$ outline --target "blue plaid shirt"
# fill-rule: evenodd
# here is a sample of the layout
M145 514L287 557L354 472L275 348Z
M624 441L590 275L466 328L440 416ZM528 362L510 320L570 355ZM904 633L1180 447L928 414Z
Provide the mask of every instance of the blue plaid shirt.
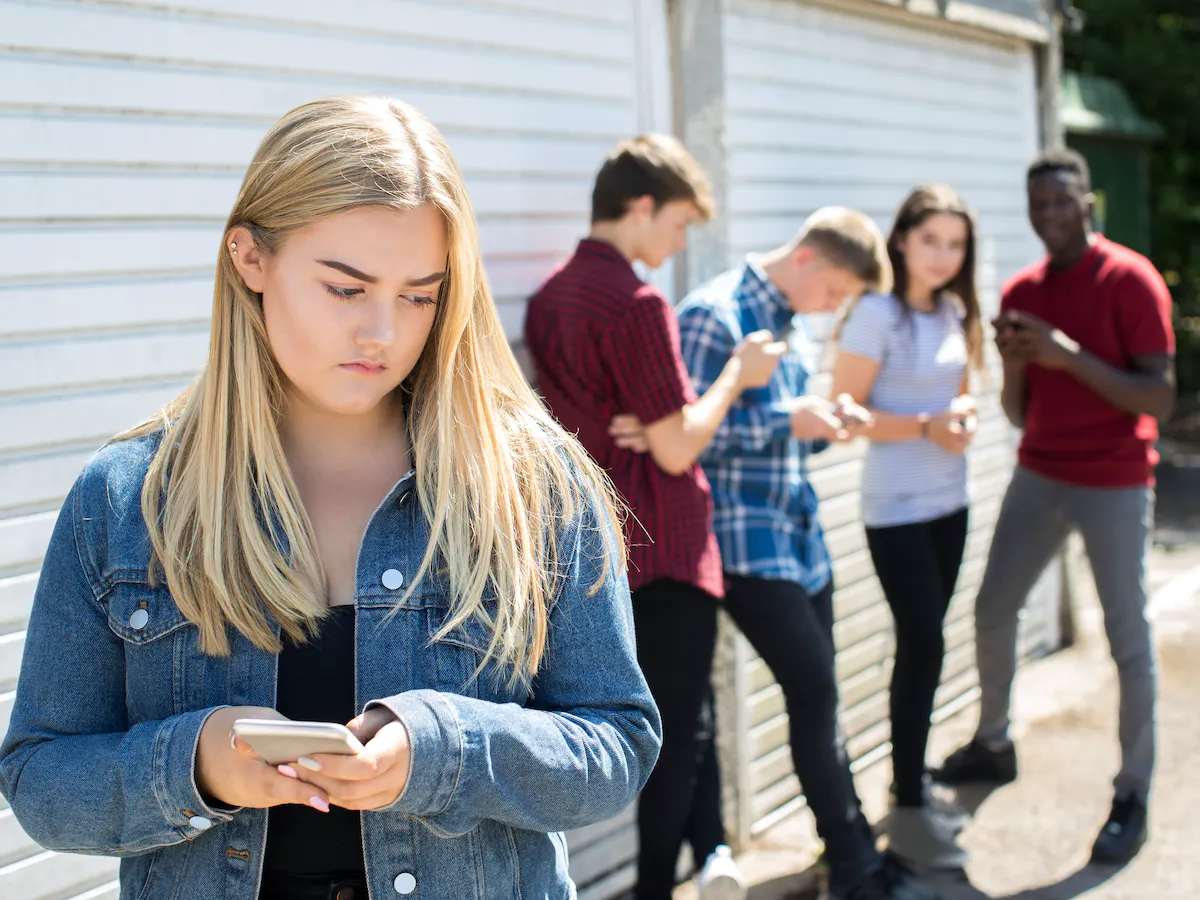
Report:
M715 508L714 524L725 570L733 574L793 581L812 594L825 587L831 577L831 564L817 516L817 497L807 478L807 456L817 448L791 437L790 401L805 394L808 373L795 350L785 355L768 386L744 391L733 405L700 460L712 488ZM690 293L678 308L683 359L698 394L702 394L714 383L744 336L763 328L778 336L793 318L785 297L752 258Z

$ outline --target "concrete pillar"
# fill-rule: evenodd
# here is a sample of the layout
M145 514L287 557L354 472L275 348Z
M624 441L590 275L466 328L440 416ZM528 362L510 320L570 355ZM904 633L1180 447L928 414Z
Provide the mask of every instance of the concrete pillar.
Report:
M687 250L676 266L676 297L681 298L690 290L732 265L727 201L728 187L723 17L721 0L670 0L669 7L675 133L706 170L712 183L716 212L715 220L691 230ZM713 677L718 733L717 741L723 782L723 805L728 838L736 846L748 839L751 819L749 782L748 725L745 719L745 644L727 616L721 613Z
M1044 149L1054 149L1063 147L1065 143L1064 131L1061 119L1061 77L1063 64L1062 37L1064 24L1063 15L1057 8L1059 4L1053 0L1046 0L1051 5L1049 42L1041 49L1039 56L1039 105L1041 132L1041 143Z
M725 84L722 0L671 0L669 7L675 133L705 169L711 179L717 210L716 218L706 225L691 229L688 248L676 269L678 279L677 294L680 298L691 288L720 273L729 265L729 220L727 212L727 160Z

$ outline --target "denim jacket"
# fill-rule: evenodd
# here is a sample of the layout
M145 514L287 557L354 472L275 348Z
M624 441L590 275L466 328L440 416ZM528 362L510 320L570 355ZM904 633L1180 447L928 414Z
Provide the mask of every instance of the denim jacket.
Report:
M449 582L436 571L426 575L389 621L428 545L428 528L411 475L397 483L369 520L359 552L356 574L356 701L359 708L381 703L402 719L411 734L413 774L391 808L362 813L363 850L371 898L573 898L563 831L612 817L633 800L655 764L662 736L659 716L636 660L629 592L624 572L611 572L616 534L592 506L559 534L560 564L569 574L552 607L546 660L532 684L513 688L495 663L474 679L486 642L483 628L473 623L431 643L449 608ZM268 826L267 810L215 808L201 796L193 775L199 735L207 716L224 705L275 706L277 659L233 631L228 657L201 654L197 629L181 614L165 585L149 586L149 543L139 500L157 436L108 445L94 457L70 491L51 538L33 604L10 729L0 752L0 788L26 832L47 849L121 857L120 899L256 897ZM611 569L599 592L590 593L605 565Z

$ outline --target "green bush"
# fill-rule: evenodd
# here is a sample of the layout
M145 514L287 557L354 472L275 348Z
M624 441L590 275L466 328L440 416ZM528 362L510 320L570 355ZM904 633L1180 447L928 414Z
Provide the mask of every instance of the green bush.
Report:
M1182 408L1193 407L1200 401L1200 0L1075 0L1087 19L1082 34L1065 36L1065 65L1082 72L1109 77L1121 82L1142 114L1165 128L1166 138L1153 146L1151 168L1151 256L1172 289L1179 346L1178 373Z

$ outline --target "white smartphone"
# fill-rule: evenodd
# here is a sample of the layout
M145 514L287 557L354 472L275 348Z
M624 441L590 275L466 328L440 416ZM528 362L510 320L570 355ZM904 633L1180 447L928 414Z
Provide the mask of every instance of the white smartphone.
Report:
M294 762L302 757L320 753L353 755L361 751L364 745L343 725L334 723L268 719L237 719L232 726L232 733L250 745L268 764L275 765Z

